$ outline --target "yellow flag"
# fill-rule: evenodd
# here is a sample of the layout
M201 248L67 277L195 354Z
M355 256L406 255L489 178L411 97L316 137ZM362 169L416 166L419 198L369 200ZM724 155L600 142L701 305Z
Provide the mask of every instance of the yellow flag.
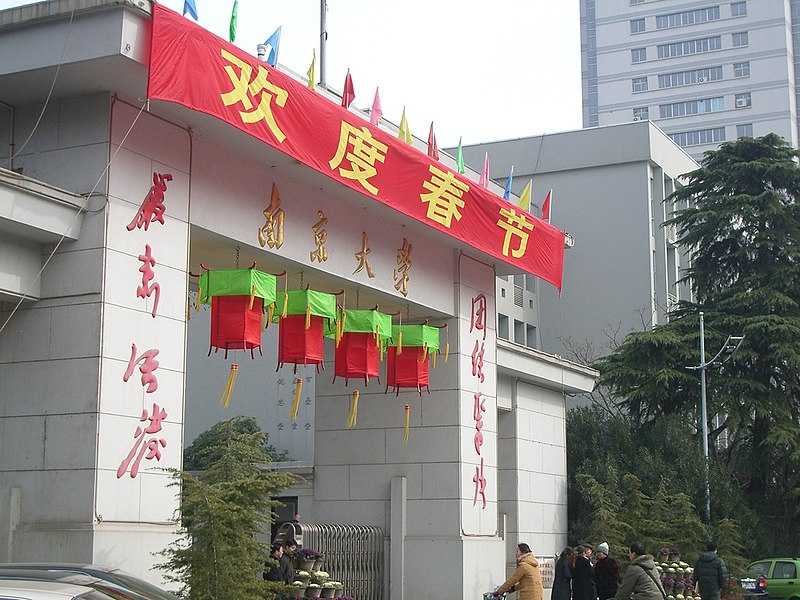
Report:
M518 206L524 210L529 211L530 207L530 203L532 187L532 178L526 185L521 194L518 201Z
M315 90L315 72L316 56L315 49L313 49L312 60L311 64L307 72L308 84L308 88Z
M405 108L404 106L398 132L398 138L404 141L411 145L413 140L411 135L410 130L405 114Z

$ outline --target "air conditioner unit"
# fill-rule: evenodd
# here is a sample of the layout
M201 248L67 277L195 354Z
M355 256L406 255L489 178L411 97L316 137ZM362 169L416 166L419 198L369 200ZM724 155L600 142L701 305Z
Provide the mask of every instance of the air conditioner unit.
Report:
M736 108L743 108L747 107L751 104L750 103L749 99L745 98L738 98L735 100L735 104Z
M703 83L707 81L705 77L698 77L697 81L699 82L697 83Z
M633 121L640 121L641 119L641 117L639 116L634 116L633 119Z

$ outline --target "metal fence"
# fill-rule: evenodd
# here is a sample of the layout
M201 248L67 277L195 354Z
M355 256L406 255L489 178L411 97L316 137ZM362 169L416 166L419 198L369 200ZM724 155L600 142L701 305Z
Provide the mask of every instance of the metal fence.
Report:
M276 541L282 541L288 534L294 536L302 546L316 549L324 555L323 570L329 573L331 580L340 581L343 585L345 594L352 596L357 600L382 600L384 588L384 563L383 552L384 542L382 528L356 525L330 524L288 523L281 526Z

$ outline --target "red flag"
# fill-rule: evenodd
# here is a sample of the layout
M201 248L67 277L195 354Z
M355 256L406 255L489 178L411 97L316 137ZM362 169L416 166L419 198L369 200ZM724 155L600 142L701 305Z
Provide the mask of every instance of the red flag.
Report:
M351 104L355 97L354 89L352 79L348 69L346 76L342 98L342 106L345 108L349 108L350 104Z
M484 188L488 188L489 182L489 166L488 151L485 155L485 159L483 167L479 179L479 185L483 186Z
M542 205L542 219L549 222L550 218L550 209L553 190L550 189L547 194Z
M376 88L374 99L370 113L370 121L372 125L378 125L383 114L378 88Z
M427 152L428 156L436 160L439 160L439 154L436 139L433 128L433 121L430 127L428 139L428 148Z

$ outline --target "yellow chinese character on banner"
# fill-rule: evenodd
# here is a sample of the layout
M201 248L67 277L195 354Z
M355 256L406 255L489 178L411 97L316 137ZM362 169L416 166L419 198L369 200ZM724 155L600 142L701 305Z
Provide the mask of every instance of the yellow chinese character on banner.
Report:
M506 220L498 220L497 225L506 230L503 247L503 256L509 256L509 250L514 258L520 258L525 254L529 237L529 232L534 229L534 224L527 221L524 213L518 214L511 208L501 208L500 213ZM519 237L519 246L515 249L510 249L512 237Z
M358 259L359 263L353 274L355 274L366 268L366 271L369 278L374 278L375 276L367 260L367 256L372 252L368 245L368 237L366 232L362 232L362 250L354 254L357 259Z
M393 276L395 283L395 289L399 291L406 298L408 294L408 285L409 277L408 273L412 266L411 254L413 247L405 237L401 248L397 250L396 258L396 262L398 266L393 272Z
M233 87L231 91L221 94L221 98L226 107L240 102L246 110L238 112L244 124L249 124L264 120L279 143L285 139L285 135L278 126L273 113L272 102L283 108L288 98L288 92L268 81L269 71L261 65L252 81L253 67L222 48L221 53L223 58L238 68L239 72L231 66L225 66L224 69L229 77Z
M342 120L338 147L334 157L329 162L331 169L337 169L345 160L350 166L349 170L343 167L338 168L340 176L359 181L363 187L373 195L377 195L378 189L368 180L377 174L376 162L384 163L388 146L376 140L366 126L358 128Z
M310 253L310 258L311 262L317 261L322 262L327 261L328 255L327 249L324 246L326 242L327 234L325 227L328 222L328 220L322 211L318 211L318 222L311 228L314 233L314 241L316 246L316 250Z
M450 228L454 217L458 222L462 217L460 210L466 205L462 198L463 194L469 191L469 185L457 179L453 173L449 171L445 172L430 164L429 169L432 175L429 181L423 182L423 187L431 192L420 194L422 202L428 203L427 214L428 218Z

